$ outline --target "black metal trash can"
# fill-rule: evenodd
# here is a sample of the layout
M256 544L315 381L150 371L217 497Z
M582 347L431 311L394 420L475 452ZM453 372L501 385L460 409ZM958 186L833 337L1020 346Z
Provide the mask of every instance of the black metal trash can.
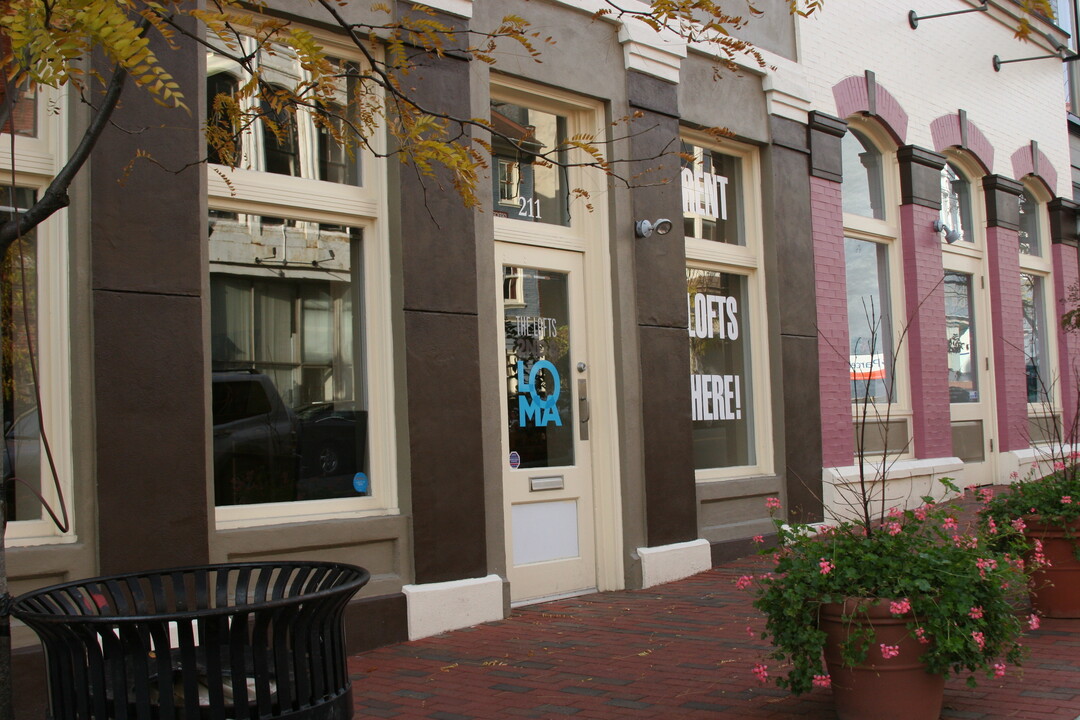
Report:
M14 603L12 613L38 633L45 649L52 720L260 720L272 718L336 720L353 717L351 685L346 667L343 612L351 596L370 580L368 570L347 564L311 562L218 564L96 578L51 586L22 595Z

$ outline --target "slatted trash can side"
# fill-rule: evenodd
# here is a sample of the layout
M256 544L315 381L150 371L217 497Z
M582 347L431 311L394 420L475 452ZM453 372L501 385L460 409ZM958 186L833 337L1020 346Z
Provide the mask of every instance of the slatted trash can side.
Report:
M95 578L51 586L22 595L13 604L12 614L35 631L44 645L52 720L260 720L273 718L335 720L353 717L351 684L346 667L343 615L347 602L371 577L366 569L346 564L315 562L217 564Z

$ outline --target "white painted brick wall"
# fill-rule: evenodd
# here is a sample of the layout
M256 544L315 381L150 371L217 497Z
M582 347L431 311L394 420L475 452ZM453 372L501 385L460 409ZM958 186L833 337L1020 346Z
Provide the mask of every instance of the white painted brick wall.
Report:
M933 149L929 124L938 117L965 109L971 122L984 132L995 149L993 173L1014 178L1010 155L1035 139L1058 173L1057 194L1071 198L1068 137L1065 116L1064 64L1052 59L1006 65L996 74L991 66L994 54L1006 59L1048 54L1043 47L1013 38L1015 23L1005 23L984 12L925 20L913 31L908 24L908 10L914 10L921 16L973 7L963 0L836 0L825 3L823 9L800 24L800 46L810 88L812 107L836 115L832 87L844 78L873 70L879 85L889 90L909 115L907 143Z

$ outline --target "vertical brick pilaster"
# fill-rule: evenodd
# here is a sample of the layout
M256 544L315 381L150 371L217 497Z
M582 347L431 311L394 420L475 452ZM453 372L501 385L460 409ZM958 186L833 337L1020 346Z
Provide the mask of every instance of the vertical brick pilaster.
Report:
M1048 321L1057 325L1058 341L1059 379L1062 407L1062 419L1067 436L1070 429L1076 426L1076 418L1080 388L1080 336L1076 331L1065 332L1058 320L1063 313L1069 310L1071 306L1067 299L1080 281L1080 268L1078 268L1078 249L1075 243L1055 242L1052 246L1055 310ZM1080 438L1067 438L1072 442L1077 442Z
M810 177L811 210L814 238L814 260L819 342L820 392L822 439L822 463L825 468L851 465L854 454L854 440L852 431L848 325L842 204L840 183L817 177Z
M933 230L933 222L938 216L938 210L921 205L909 204L901 207L900 211L906 318L913 424L913 442L916 458L932 458L952 455L948 377L942 256L940 235Z
M1055 302L1052 307L1051 320L1058 328L1058 370L1062 409L1062 418L1067 440L1077 442L1080 438L1073 437L1072 428L1080 428L1077 422L1078 396L1080 392L1080 335L1076 332L1064 332L1058 319L1073 307L1069 300L1070 294L1076 291L1080 280L1080 266L1078 266L1077 221L1080 205L1059 196L1048 204L1050 220L1051 256L1053 265L1054 293Z
M988 272L987 283L990 291L992 307L997 310L992 315L992 349L995 365L995 394L996 398L999 446L1000 451L1023 449L1028 446L1026 427L1027 404L1024 353L1022 345L1023 332L1018 241L1018 230L1002 227L991 227L987 229Z
M983 178L987 212L987 283L994 312L991 318L991 348L994 358L995 376L994 381L997 416L998 451L1003 452L1028 447L1026 378L1023 345L1023 332L1018 239L1019 220L1018 197L1023 187L1015 180L993 175Z

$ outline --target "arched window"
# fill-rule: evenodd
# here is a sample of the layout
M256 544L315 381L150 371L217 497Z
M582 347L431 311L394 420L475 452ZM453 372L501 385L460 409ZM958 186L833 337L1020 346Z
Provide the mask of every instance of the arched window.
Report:
M1019 247L1021 254L1037 257L1042 257L1042 252L1040 237L1040 218L1039 205L1029 188L1025 187L1019 198Z
M941 172L941 203L940 220L949 230L959 235L957 242L974 242L971 200L971 185L963 173L951 162L947 162Z
M885 210L882 154L869 138L853 127L844 137L842 143L843 169L842 196L843 196L843 212L881 220L886 218Z
M274 108L271 103L265 99L261 102L264 151L264 170L273 173L300 177L299 148L295 118L286 107ZM280 88L279 92L288 92Z
M208 77L206 84L206 112L207 162L232 166L238 166L241 154L239 140L236 134L236 125L232 118L235 110L235 99L238 83L235 77L227 73L218 73Z

